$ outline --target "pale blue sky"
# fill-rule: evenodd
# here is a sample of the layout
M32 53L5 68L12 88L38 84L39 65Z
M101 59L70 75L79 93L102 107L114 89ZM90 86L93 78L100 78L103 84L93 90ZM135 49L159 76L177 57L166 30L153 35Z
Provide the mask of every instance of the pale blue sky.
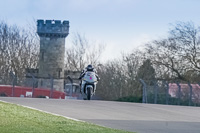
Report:
M26 26L27 22L31 22L33 18L38 19L47 19L70 20L70 36L66 39L67 43L70 43L72 32L79 32L85 34L87 38L93 41L97 41L101 43L105 43L107 45L103 57L107 59L110 59L118 57L122 51L125 52L129 52L134 49L139 47L143 44L148 41L166 36L167 32L170 27L170 23L174 24L178 21L193 21L196 25L200 25L200 0L0 0L0 18L12 24L16 24L22 26Z

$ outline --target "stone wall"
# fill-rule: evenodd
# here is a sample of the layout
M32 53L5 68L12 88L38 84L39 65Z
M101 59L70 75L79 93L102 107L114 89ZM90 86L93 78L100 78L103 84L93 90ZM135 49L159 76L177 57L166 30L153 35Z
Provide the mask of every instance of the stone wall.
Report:
M47 77L48 75L49 74L53 76L55 78L63 78L64 76L64 67L65 49L65 38L51 37L40 37L40 47L39 64L39 75L42 77Z

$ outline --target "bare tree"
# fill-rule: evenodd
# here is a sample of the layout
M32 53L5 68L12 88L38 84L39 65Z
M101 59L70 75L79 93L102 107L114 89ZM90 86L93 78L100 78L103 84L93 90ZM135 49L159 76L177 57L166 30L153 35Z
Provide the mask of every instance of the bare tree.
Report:
M157 75L157 77L161 77L165 74L166 74L171 78L178 78L184 80L184 79L183 75L186 70L186 66L184 65L183 64L183 60L180 59L178 53L177 54L177 49L171 41L167 39L163 39L165 40L155 41L153 42L147 46L147 48L148 58L151 59L152 63L156 66L158 71L159 66L164 66L165 68L164 70L163 68L163 73L160 74L162 75Z
M125 87L124 87L127 80L126 79L124 68L124 67L121 60L114 60L106 63L102 66L101 67L99 71L99 76L102 77L100 82L98 83L97 88L98 86L97 94L104 98L105 99L110 100L114 100L120 98L118 97L123 97L125 90L124 92Z
M99 63L100 65L100 57L104 49L104 45L100 44L90 43L87 38L79 33L75 33L73 38L72 45L72 47L66 49L66 69L74 71L81 71L86 65L91 64L95 66L97 66Z
M24 78L25 74L25 69L30 67L32 68L37 67L39 43L36 37L37 36L31 36L29 31L23 29L16 26L17 25L11 26L10 26L3 21L1 21L0 24L0 69L1 73L2 83L7 84L10 82L9 79L9 72L12 71L14 72L18 79L18 83L21 83Z
M142 63L145 58L145 54L142 52L138 50L136 50L134 51L129 54L123 54L123 61L125 65L125 71L127 79L127 84L126 86L128 95L127 96L131 95L134 96L140 96L141 91L141 87L138 81L139 81L138 76L137 78L138 72L138 70L142 64Z
M139 67L142 62L143 56L144 58L143 53L142 53L138 51L134 51L130 54L122 54L122 59L119 58L119 59L112 60L107 62L101 66L99 71L99 76L101 76L102 77L100 83L99 81L98 87L99 89L97 90L98 94L105 99L111 100L115 100L124 97L132 96L136 97L140 97L142 93L141 92L140 85L136 76L137 76L137 72Z
M187 64L190 64L190 69L192 69L196 71L200 72L200 27L196 27L195 28L194 23L190 22L179 22L174 28L174 29L170 31L170 36L174 41L178 49L178 53L182 60L185 60Z
M189 22L185 23L183 22L179 22L170 30L170 34L168 38L160 40L156 40L148 44L147 47L148 58L150 58L151 59L153 64L157 67L157 72L161 72L160 73L159 77L163 78L167 78L178 79L186 81L191 80L191 77L187 76L193 73L199 73L200 64L200 53L199 32L199 28L196 28L193 23Z

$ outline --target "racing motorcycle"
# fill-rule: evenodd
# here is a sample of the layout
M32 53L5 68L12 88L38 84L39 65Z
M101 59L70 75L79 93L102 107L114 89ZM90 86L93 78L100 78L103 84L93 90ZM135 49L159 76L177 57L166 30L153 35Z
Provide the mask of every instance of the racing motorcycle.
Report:
M96 85L98 81L97 80L97 76L96 78L95 72L86 72L83 78L82 77L82 82L81 87L83 87L83 93L82 91L83 99L86 100L90 100L93 95L95 94L96 86Z

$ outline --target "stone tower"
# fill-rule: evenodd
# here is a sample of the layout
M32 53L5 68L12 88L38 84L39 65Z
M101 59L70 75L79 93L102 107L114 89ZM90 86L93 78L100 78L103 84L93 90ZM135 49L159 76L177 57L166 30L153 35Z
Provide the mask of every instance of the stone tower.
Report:
M37 23L37 34L39 35L40 39L40 46L39 65L39 73L38 75L39 79L38 86L44 88L50 88L50 85L49 78L51 75L54 79L54 88L59 91L63 91L64 85L64 67L65 47L65 38L68 36L69 32L69 21L65 21L61 22L60 20L45 20L47 21L42 20L38 20Z

